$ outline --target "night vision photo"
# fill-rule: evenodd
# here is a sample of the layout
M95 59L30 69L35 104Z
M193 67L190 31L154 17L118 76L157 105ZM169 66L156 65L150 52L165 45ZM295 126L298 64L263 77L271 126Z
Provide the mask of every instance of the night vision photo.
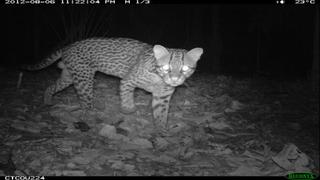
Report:
M314 4L301 4L289 5L285 3L255 4L163 4L150 1L127 4L102 4L97 0L93 4L77 5L59 4L60 1L50 1L50 5L13 4L2 6L4 35L2 59L0 65L0 176L32 176L39 179L49 176L278 176L294 179L298 178L313 179L319 175L319 7Z

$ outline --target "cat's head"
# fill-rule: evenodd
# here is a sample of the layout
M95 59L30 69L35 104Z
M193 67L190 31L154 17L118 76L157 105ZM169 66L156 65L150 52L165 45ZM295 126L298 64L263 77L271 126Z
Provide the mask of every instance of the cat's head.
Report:
M160 45L155 45L153 48L154 57L156 58L157 66L157 70L158 74L162 77L165 83L171 86L178 86L184 83L185 80L192 75L196 67L197 62L200 58L203 52L203 48L195 48L189 51L184 50L180 49L167 49L164 47Z

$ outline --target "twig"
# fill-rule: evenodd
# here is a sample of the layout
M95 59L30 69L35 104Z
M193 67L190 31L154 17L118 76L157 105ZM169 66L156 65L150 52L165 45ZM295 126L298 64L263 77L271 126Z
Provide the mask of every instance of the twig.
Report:
M17 89L20 89L21 84L23 75L23 72L19 72L19 78L18 76L17 87L16 85Z

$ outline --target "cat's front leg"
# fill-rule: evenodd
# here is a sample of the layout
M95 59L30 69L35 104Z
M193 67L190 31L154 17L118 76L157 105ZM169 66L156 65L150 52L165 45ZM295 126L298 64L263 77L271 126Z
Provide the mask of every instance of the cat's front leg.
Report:
M155 123L155 125L163 129L167 129L167 123L169 107L169 103L172 95L174 91L174 88L170 87L167 87L159 89L152 93L153 95L152 103L153 115Z

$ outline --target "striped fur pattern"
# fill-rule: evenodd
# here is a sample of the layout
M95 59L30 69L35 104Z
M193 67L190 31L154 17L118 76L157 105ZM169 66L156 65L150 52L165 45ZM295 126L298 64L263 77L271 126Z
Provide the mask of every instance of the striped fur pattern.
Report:
M62 60L58 63L58 67L62 69L61 77L53 84L46 89L44 97L45 104L51 104L51 100L53 95L58 92L73 84L79 96L82 109L88 109L93 108L93 85L95 72L99 71L103 73L121 78L120 87L121 109L122 113L133 113L136 109L134 99L134 88L140 88L152 93L153 97L152 104L154 120L156 124L166 128L170 99L174 91L175 87L181 85L194 72L196 65L203 51L201 48L195 48L189 51L181 49L168 49L160 45L153 46L136 40L124 38L93 38L79 41L65 47L57 51L37 65L26 67L29 70L37 70L49 66L61 57Z

